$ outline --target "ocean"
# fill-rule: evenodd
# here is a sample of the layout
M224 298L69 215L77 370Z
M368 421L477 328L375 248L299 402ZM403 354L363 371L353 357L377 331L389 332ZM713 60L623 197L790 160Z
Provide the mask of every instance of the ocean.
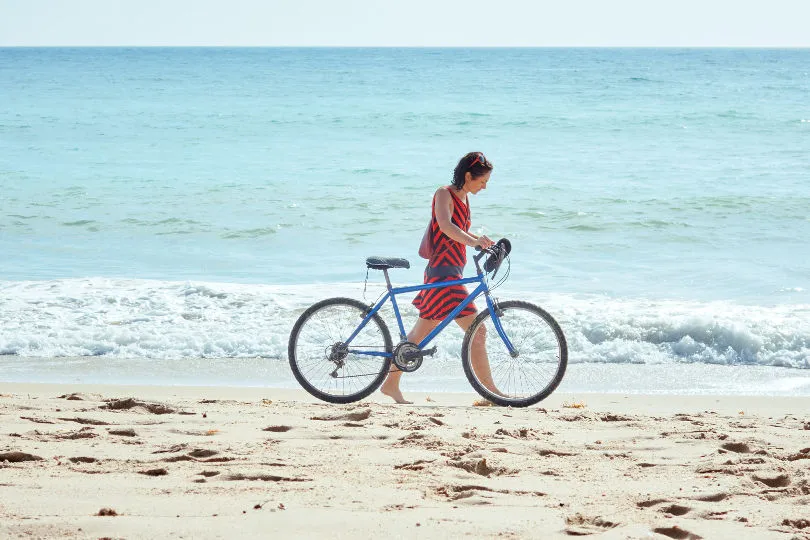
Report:
M421 283L424 261L416 255L436 187L449 183L457 160L468 151L483 151L496 167L486 190L471 198L473 231L512 241L511 272L495 296L537 302L559 320L569 342L569 369L560 391L810 395L810 49L744 49L114 48L0 48L0 381L81 382L296 386L287 365L287 339L294 320L313 301L335 295L375 301L384 283L380 272L365 270L367 255L404 256L412 268L390 272L396 285ZM451 328L438 340L439 354L406 381L406 390L469 390L459 360L461 331ZM403 311L407 327L417 314L409 306Z

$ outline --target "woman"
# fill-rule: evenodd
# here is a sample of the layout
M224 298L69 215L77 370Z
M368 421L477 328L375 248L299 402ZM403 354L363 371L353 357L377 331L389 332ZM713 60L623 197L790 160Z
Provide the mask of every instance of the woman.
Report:
M452 184L438 189L434 195L430 231L434 248L425 272L424 283L433 283L461 279L466 261L466 246L486 248L493 246L493 241L484 235L478 236L469 232L471 223L468 195L477 193L485 189L490 177L493 166L481 152L471 152L461 158L454 171ZM407 340L412 343L418 343L469 295L464 285L456 285L420 291L413 302L420 314L418 321L408 334ZM485 349L485 331L478 331L472 343L472 367L483 384L495 392ZM380 389L382 393L394 399L396 403L412 403L404 399L398 384L403 373L394 367ZM477 313L475 305L471 302L459 314L455 320L465 332L472 323Z

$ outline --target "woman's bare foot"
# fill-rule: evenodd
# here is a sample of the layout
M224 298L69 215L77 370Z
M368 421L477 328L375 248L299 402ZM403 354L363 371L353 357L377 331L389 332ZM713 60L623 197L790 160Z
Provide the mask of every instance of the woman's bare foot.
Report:
M387 387L384 384L380 389L381 393L390 397L398 404L412 404L413 402L405 399L401 391L398 387Z
M505 394L499 391L499 390L495 385L494 383L490 384L484 384L485 388L491 392L495 395L504 398L508 398L512 396L510 396Z

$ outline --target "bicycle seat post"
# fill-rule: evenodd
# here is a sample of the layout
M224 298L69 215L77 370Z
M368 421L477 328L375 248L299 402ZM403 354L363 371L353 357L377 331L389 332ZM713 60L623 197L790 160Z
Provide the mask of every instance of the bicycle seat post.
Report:
M387 286L389 293L392 289L392 285L388 274L388 270L387 269L383 269L383 271L387 285Z

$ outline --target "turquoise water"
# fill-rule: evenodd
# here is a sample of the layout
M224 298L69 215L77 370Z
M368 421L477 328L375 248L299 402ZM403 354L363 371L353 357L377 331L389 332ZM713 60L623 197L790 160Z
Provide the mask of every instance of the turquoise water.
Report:
M37 357L92 356L166 358L263 356L283 360L288 329L306 303L364 281L364 257L377 254L410 258L412 269L393 273L396 283L420 282L422 263L416 254L435 187L448 183L458 157L471 150L483 150L496 167L487 190L472 199L473 230L513 241L511 276L500 292L504 298L527 297L549 307L562 322L572 344L572 361L585 364L674 362L804 367L810 366L810 104L810 50L653 49L6 49L0 54L0 354ZM447 359L458 355L448 342Z

